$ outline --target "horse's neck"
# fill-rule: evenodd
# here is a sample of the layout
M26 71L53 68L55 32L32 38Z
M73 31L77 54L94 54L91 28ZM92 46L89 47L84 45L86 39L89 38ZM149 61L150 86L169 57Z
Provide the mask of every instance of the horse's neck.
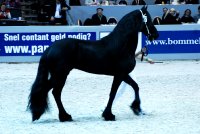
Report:
M123 51L125 53L135 53L136 47L137 49L138 39L138 31L134 31L131 33L125 33L125 31L120 31L122 32L116 32L111 34L108 40L109 40L109 48L112 49L113 53L115 51L117 53L121 53Z
M108 48L109 48L115 53L121 53L122 51L126 53L135 53L136 47L137 49L138 37L138 32L140 31L141 25L141 21L142 21L140 17L138 17L138 13L141 13L138 11L133 11L122 18L114 29L109 36L105 38L106 45L107 44L109 44Z

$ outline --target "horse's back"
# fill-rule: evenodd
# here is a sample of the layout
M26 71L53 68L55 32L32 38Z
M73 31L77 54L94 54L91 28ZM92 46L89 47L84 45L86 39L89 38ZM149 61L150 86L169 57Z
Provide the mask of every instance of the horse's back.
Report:
M75 64L81 60L85 60L84 59L85 56L87 59L92 56L92 53L95 54L97 49L93 48L93 47L97 45L95 45L97 41L88 41L76 39L68 38L60 40L54 42L50 47L48 51L48 60L52 62L63 62L67 64Z
M48 48L47 52L48 50L47 54L46 52L48 62L55 66L59 64L65 64L67 60L68 61L73 61L73 55L75 51L76 47L76 40L70 39L64 39L56 41Z
M49 51L47 55L48 56L48 60L54 67L56 66L60 66L74 68L91 73L100 74L114 75L114 74L124 70L126 70L127 66L131 66L129 65L133 63L125 62L121 62L119 63L118 58L120 58L120 55L119 57L113 54L112 50L108 49L108 45L110 44L107 44L100 40L98 41L87 41L83 40L73 39L66 38L55 42L50 47Z

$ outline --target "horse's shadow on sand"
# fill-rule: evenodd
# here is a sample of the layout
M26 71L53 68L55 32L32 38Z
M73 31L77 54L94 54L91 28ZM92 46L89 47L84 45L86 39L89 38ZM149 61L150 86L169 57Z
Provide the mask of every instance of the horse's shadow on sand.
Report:
M77 117L75 118L71 121L60 122L58 119L43 119L36 121L33 122L33 124L44 124L59 123L71 123L86 122L98 122L103 121L105 120L101 117L95 116L85 116L83 117Z
M33 122L33 124L44 124L59 123L82 123L97 122L108 122L106 121L100 116L91 116L87 115L89 116L75 117L74 116L73 121L60 122L58 119L43 119L36 121ZM154 114L150 112L151 113L146 113L146 112L142 115L138 116L130 114L126 115L128 114L124 114L117 117L119 118L116 118L116 121L112 121L112 122L123 121L130 121L139 119L150 118L154 118L155 116Z

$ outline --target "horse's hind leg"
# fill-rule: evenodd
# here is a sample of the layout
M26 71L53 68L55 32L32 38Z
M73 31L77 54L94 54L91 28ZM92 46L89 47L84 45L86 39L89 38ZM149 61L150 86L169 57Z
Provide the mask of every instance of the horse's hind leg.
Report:
M104 111L102 115L106 121L114 121L115 119L115 115L113 115L111 110L113 102L117 92L117 90L122 81L121 77L119 77L115 76L113 81L111 90L109 100L107 106Z
M58 70L60 71L56 73L56 76L54 75L51 76L54 78L54 82L53 83L54 87L52 92L55 99L56 103L58 107L59 113L59 119L61 122L68 121L72 121L72 119L71 115L68 114L65 110L63 105L61 101L61 94L63 87L64 87L67 76L69 74L69 70L66 74L65 70L61 71L63 70Z
M140 104L139 89L138 84L128 75L129 76L125 77L124 82L126 82L128 84L134 89L135 93L135 99L131 105L132 106L130 106L133 111L136 115L140 115L142 111L141 112Z

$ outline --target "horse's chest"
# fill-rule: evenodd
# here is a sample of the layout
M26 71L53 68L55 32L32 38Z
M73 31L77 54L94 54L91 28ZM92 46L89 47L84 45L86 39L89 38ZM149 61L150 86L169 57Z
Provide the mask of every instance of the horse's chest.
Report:
M118 63L119 65L119 70L127 72L131 72L135 67L136 64L135 59L125 59L123 60Z

